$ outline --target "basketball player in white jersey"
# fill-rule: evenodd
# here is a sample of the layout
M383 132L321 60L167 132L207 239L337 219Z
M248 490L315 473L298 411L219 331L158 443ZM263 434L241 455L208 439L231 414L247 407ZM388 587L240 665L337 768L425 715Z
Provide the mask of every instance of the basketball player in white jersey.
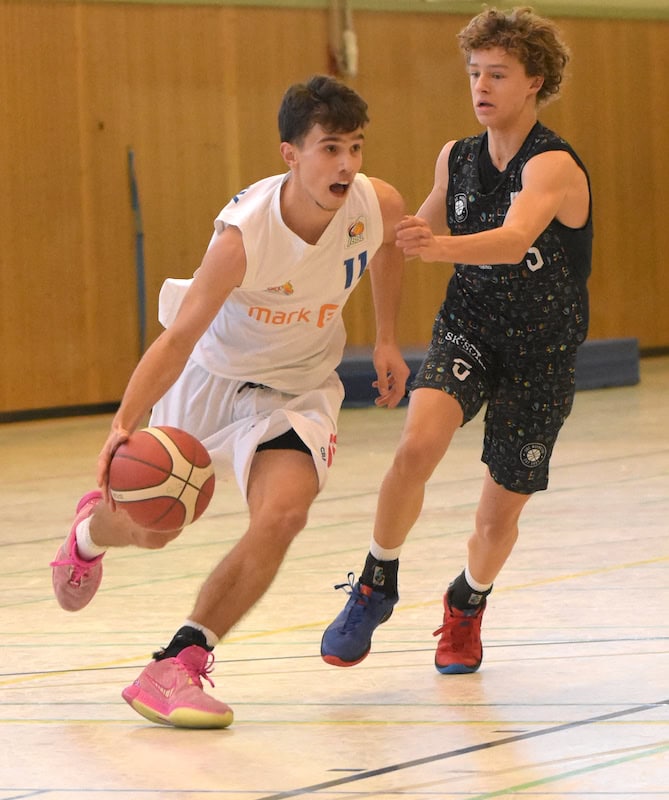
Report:
M201 678L209 679L214 646L267 591L294 537L305 527L310 506L323 487L336 449L337 420L344 392L335 369L342 358L345 336L341 309L367 269L373 290L377 337L374 352L378 406L395 407L404 396L409 370L396 344L395 334L404 258L395 244L395 227L404 214L404 202L393 186L360 173L368 105L350 88L330 77L316 75L306 83L293 85L285 94L279 112L280 150L288 172L259 181L234 197L216 218L213 238L192 281L167 280L160 295L160 316L165 328L140 361L130 379L98 461L98 490L81 498L72 528L52 565L54 591L61 607L74 612L92 600L102 578L102 559L108 548L130 545L158 549L179 534L144 531L113 507L108 490L108 470L113 451L149 418L152 425L169 425L186 430L204 442L218 470L232 469L249 508L249 528L206 579L190 613L169 644L160 651L122 696L137 712L154 722L197 728L229 726L234 716L229 706L203 691Z

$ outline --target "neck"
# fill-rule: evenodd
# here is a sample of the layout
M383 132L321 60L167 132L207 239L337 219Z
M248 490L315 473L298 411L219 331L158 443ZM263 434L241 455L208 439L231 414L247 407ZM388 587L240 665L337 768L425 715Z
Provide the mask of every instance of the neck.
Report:
M335 215L336 211L327 210L320 207L313 198L301 191L297 185L292 173L282 186L280 201L281 216L285 225L294 233L309 244L316 244L332 219Z
M505 170L509 163L518 152L529 133L537 122L536 115L532 118L525 120L522 125L518 123L509 129L499 128L488 128L488 149L493 165L500 171Z

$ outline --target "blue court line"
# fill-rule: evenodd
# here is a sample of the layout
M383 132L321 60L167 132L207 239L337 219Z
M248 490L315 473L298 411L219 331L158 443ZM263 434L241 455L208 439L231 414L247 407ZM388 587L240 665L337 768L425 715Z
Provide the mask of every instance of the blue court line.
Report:
M297 789L261 797L257 800L284 800L344 785L395 772L497 747L544 736L640 713L665 705L669 705L669 699L655 703L645 704L631 708L558 725L543 729L507 737L496 740L407 761ZM470 800L481 800L488 797L494 797L496 793L479 796Z

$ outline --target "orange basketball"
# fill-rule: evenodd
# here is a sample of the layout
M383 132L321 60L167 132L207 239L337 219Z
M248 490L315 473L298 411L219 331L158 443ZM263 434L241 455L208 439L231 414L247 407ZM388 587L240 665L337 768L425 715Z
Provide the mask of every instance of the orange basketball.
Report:
M214 469L208 452L199 440L183 430L167 426L154 426L135 432L116 451L111 461L109 473L109 489L116 506L125 510L133 520L146 529L158 531L174 531L192 523L200 517L207 507L213 495L215 483Z

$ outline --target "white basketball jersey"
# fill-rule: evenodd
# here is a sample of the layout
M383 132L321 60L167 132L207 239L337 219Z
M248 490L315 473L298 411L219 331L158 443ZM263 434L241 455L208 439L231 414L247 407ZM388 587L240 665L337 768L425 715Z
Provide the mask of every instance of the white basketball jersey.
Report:
M247 264L243 284L231 293L212 323L195 347L191 358L210 372L224 377L260 383L291 394L298 394L320 385L341 362L346 337L342 315L343 306L383 240L383 222L375 190L366 176L358 173L345 201L315 245L306 243L283 223L280 208L280 191L287 174L264 179L235 196L216 218L214 239L228 224L236 227L242 232ZM176 302L170 295L185 281L167 281L161 292L161 322L165 315L164 308Z

